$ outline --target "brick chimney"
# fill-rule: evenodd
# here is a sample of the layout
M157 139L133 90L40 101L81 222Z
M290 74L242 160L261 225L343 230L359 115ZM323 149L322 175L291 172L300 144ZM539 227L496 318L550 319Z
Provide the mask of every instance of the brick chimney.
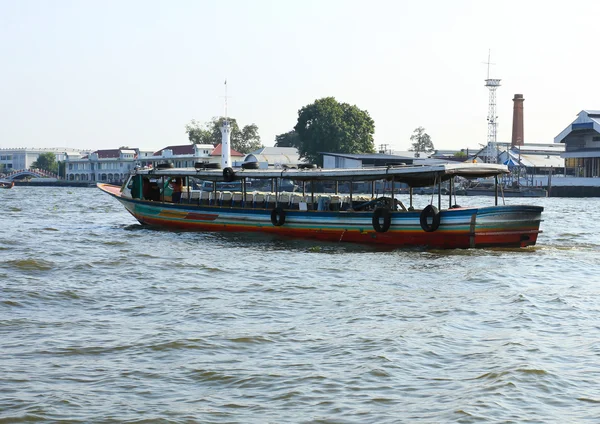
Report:
M513 117L512 138L511 147L520 146L524 145L524 130L523 109L523 105L524 99L522 94L515 94L513 100L514 104L513 111Z

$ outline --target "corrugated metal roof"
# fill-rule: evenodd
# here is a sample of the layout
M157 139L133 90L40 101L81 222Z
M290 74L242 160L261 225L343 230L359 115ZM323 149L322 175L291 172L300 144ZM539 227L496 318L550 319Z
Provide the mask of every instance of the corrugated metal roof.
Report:
M246 156L245 161L250 162L254 161L259 162L265 162L272 165L277 164L296 165L302 162L298 154L289 155L285 154L261 154L251 153Z
M249 153L252 154L257 155L287 155L292 157L294 156L298 156L298 150L294 147L276 147L268 146Z
M560 168L564 167L564 159L559 156L555 155L540 155L520 154L520 160L522 165L527 167L546 168L554 167L555 168ZM519 157L516 157L518 162ZM515 159L513 156L513 160Z
M383 154L359 154L339 153L319 152L320 154L337 157L341 157L358 160L371 159L397 160L408 159L414 159L414 157L393 155Z

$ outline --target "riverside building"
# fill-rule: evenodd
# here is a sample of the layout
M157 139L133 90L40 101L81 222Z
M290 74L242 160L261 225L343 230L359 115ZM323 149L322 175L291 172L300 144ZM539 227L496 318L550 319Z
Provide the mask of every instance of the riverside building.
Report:
M80 154L80 150L65 148L25 148L12 148L0 149L0 173L8 173L21 170L29 169L34 162L38 159L41 154L48 153L53 153L56 157L56 161L65 161L68 154L69 155Z
M221 153L220 146L215 147L210 144L189 144L168 146L155 152L136 148L126 148L98 150L88 154L73 153L66 158L66 179L70 181L86 181L92 183L96 182L121 183L136 166L143 167L154 167L162 163L171 163L176 167L193 167L196 162L208 163L219 162ZM231 156L245 156L232 150Z

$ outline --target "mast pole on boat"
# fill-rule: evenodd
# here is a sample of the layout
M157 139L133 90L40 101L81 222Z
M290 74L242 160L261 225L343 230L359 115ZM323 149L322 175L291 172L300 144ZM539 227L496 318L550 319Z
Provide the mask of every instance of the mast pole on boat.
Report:
M452 206L452 201L453 187L454 177L451 177L449 181L449 204L448 208L450 209Z
M442 182L442 178L440 174L438 184L438 210L441 210L441 194Z
M498 175L496 175L494 176L495 180L495 206L498 206L498 187L499 183L498 179Z
M394 177L392 174L391 185L391 200L390 209L394 211L395 210L394 191Z
M242 180L242 194L243 198L242 203L242 207L245 207L246 205L246 191L247 193L246 184L246 178L245 176Z

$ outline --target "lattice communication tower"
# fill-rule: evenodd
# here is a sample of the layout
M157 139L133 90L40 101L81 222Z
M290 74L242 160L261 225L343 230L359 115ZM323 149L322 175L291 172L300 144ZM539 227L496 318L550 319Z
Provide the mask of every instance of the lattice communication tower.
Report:
M501 86L500 79L491 79L489 74L491 62L490 61L490 53L489 53L487 62L488 68L487 77L485 86L489 89L489 100L487 122L488 120L487 149L488 147L487 160L490 163L497 163L497 120L498 118L496 114L496 89Z

